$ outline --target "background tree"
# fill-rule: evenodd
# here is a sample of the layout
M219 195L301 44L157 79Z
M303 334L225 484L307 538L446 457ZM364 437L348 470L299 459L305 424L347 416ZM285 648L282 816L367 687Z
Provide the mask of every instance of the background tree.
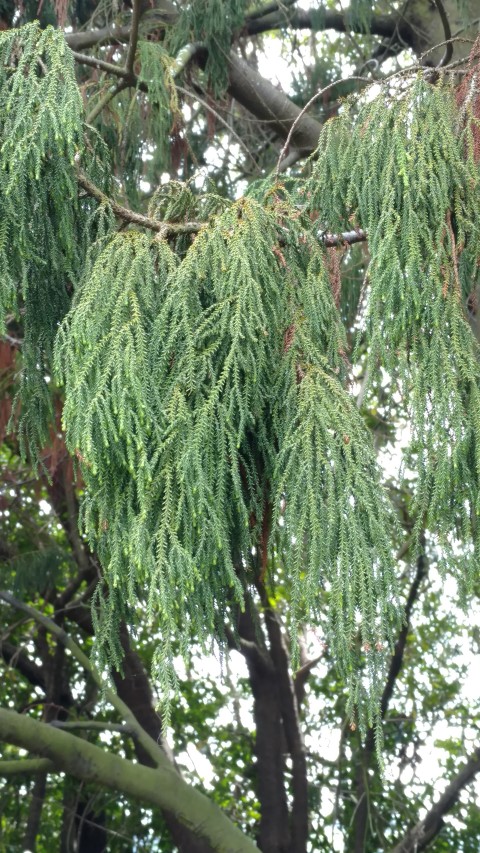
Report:
M62 3L0 4L0 223L2 533L0 543L2 589L1 842L3 850L152 851L301 853L307 850L476 850L479 827L474 780L480 766L477 730L479 703L470 678L478 645L479 357L477 344L480 74L476 2L329 3L306 10L289 1L262 6L247 2ZM288 94L264 75L276 56Z

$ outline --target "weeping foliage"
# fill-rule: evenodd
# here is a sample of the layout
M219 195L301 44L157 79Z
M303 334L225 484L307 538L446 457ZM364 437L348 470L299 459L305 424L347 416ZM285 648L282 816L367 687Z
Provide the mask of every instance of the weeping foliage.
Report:
M173 685L171 639L180 636L185 654L192 636L204 642L221 633L229 611L243 605L243 585L259 581L255 556L263 537L267 490L287 498L285 549L290 552L295 620L315 611L319 584L330 582L335 606L343 597L342 617L332 621L331 643L351 681L354 702L361 689L355 641L359 623L364 624L364 641L388 642L390 624L394 617L386 517L368 437L341 384L343 335L331 294L322 251L314 240L298 241L302 223L287 225L287 205L275 196L264 203L247 198L229 206L201 231L179 263L165 241L128 231L109 241L87 274L57 340L57 365L66 387L64 417L70 449L80 460L88 491L84 511L85 529L100 554L112 597L103 604L103 636L109 636L108 625L140 600L146 600L148 612L160 620L163 640L157 665L166 691ZM353 524L360 534L354 545L346 543L346 530ZM344 430L352 417L351 447L345 444ZM376 681L370 688L370 710L376 698ZM270 548L276 548L277 528L273 527ZM325 521L330 524L328 541L323 541Z
M176 682L172 665L174 642L187 654L191 641L223 637L225 620L235 621L249 587L274 592L279 564L291 597L292 635L300 620L321 620L328 601L328 642L350 689L350 707L363 729L378 717L381 677L398 622L390 544L392 527L369 435L347 388L350 375L345 329L336 306L339 296L318 231L358 226L367 230L371 257L360 328L373 370L381 364L394 376L411 405L413 445L418 474L415 514L419 532L426 522L449 544L452 533L477 538L480 418L478 349L466 320L464 304L473 291L478 263L478 173L471 121L461 116L448 87L418 78L396 79L374 97L370 93L327 125L303 192L266 181L234 204L176 182L152 194L149 216L179 223L190 217L205 223L199 231L165 239L132 229L113 232L111 211L77 192L75 159L102 189L110 193L106 148L90 127L84 140L81 108L70 56L59 34L33 26L0 35L0 163L5 177L0 186L0 287L4 314L15 316L24 326L23 433L38 446L50 404L47 382L54 348L55 374L65 387L63 419L70 453L77 459L85 481L82 527L102 561L106 589L98 589L95 616L100 644L108 658L119 664L118 625L123 618L134 623L136 609L143 606L162 634L155 666L166 698ZM198 39L208 42L211 80L221 81L219 67L244 3L205 2L183 5L179 41ZM140 46L141 79L153 93L151 130L166 137L174 104L173 73L163 54L164 80L156 85L158 45ZM136 91L132 111L141 104Z
M297 389L292 389L287 403L291 418L277 462L277 506L281 506L281 498L285 496L285 525L282 542L294 606L294 616L309 613L317 619L322 617L319 592L323 588L328 592L329 610L329 637L334 657L349 689L350 714L357 706L362 733L370 725L377 710L375 703L383 686L385 645L391 642L398 623L394 591L395 585L390 544L384 533L389 526L388 512L380 485L373 452L365 432L365 427L353 403L327 369L310 365ZM360 653L364 654L367 682L359 677ZM365 704L363 692L370 692L370 702Z
M22 370L17 398L21 405L19 432L24 448L38 449L46 442L51 411L51 397L44 379L49 370L53 341L58 324L69 308L69 292L76 284L89 238L89 213L92 205L79 205L74 163L82 142L82 102L75 78L72 56L62 35L50 27L42 31L36 23L0 33L0 241L0 331L4 331L6 318L23 318ZM95 160L95 152L85 152L84 160Z
M182 5L176 26L167 34L167 45L174 55L189 43L202 43L207 49L207 57L205 69L209 85L216 96L225 90L228 79L227 65L225 59L229 52L234 31L243 24L248 0L193 0Z
M336 229L347 221L368 231L370 258L364 326L372 367L382 365L398 380L409 403L412 419L413 446L419 478L415 511L419 530L425 521L440 534L444 547L448 547L452 533L471 536L478 547L478 526L473 519L480 512L479 481L480 466L479 349L464 312L467 298L475 289L479 250L479 178L472 137L476 119L462 122L452 91L441 80L435 87L420 77L395 82L373 99L366 96L359 108L346 108L342 116L326 125L319 149L320 154L307 187L312 207L318 211L321 221ZM470 584L478 564L471 559Z
M138 68L136 89L126 89L117 96L106 111L96 120L96 125L109 144L114 160L114 165L122 176L125 189L131 205L137 206L140 198L139 187L140 181L153 181L164 171L170 168L172 161L178 156L177 147L182 144L181 131L182 121L174 78L175 64L161 43L140 39L137 46L136 64Z

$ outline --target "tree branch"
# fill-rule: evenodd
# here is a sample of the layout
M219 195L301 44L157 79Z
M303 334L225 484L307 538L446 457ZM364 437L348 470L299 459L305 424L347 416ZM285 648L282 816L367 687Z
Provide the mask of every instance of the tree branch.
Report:
M0 731L2 739L7 742L36 753L54 763L57 772L64 772L82 781L95 783L160 809L166 809L174 814L180 822L211 842L212 848L219 853L259 853L255 843L244 835L209 798L187 784L168 763L156 769L152 769L107 752L85 740L9 710L0 709Z
M73 721L53 720L48 724L56 728L60 728L69 731L79 730L106 731L124 734L131 736L135 734L134 730L128 725L118 724L106 722L89 720L77 720Z
M87 124L91 124L108 104L111 100L128 87L128 81L124 79L119 79L113 86L109 86L102 97L100 98L96 104L88 114L85 120Z
M258 836L258 844L263 853L277 853L281 850L289 850L290 832L287 799L284 780L285 763L284 754L285 741L281 713L278 679L273 662L266 671L264 664L259 665L258 655L247 654L245 658L248 667L250 684L254 701L253 710L255 725L256 786L261 815ZM261 628L253 619L248 599L244 613L240 613L238 629L239 635L250 644L258 645L261 634ZM261 652L269 658L267 648Z
M196 233L203 227L205 227L205 223L197 222L176 223L160 222L126 208L109 198L85 176L82 172L78 172L77 180L80 186L92 197L101 203L110 206L114 214L125 221L154 231L165 237L183 233L189 234ZM346 244L351 245L355 243L364 241L368 238L363 230L360 229L343 233L336 235L325 233L319 237L326 247L340 246Z
M55 764L47 758L28 758L26 759L0 760L0 777L10 777L24 774L29 775L42 774L47 773L56 772Z
M288 749L292 760L292 797L291 820L291 853L303 853L306 849L308 837L308 820L309 808L307 770L305 748L301 732L296 694L290 672L290 661L278 619L273 609L267 606L265 610L265 618L270 644L271 656L276 669L278 679L280 703L284 730Z
M405 606L403 626L399 634L390 663L386 681L380 704L382 720L384 719L394 690L395 684L402 667L413 607L418 597L421 584L427 572L427 562L424 553L418 555L415 577L410 588ZM365 846L365 838L367 830L369 810L368 769L375 751L375 738L373 729L369 729L357 768L356 777L356 793L357 805L352 825L352 831L354 842L354 853L363 853ZM426 547L422 536L422 548Z
M285 138L303 110L295 104L281 91L233 53L230 53L228 60L229 82L228 91L239 103L260 120L268 123L270 128L281 137ZM304 114L295 126L295 130L291 137L291 142L294 147L302 151L313 152L317 146L322 127L321 123Z
M101 677L88 658L66 632L51 619L30 606L18 600L7 591L0 591L0 599L16 609L25 613L45 628L58 639L61 644L72 653L86 672L88 672L97 685L103 690L106 698L125 721L133 730L140 744L151 756L157 766L170 766L170 762L161 748L146 732L140 725L128 706L123 702L111 688L106 688Z
M144 227L157 233L162 237L166 237L178 234L188 234L197 233L204 225L204 223L196 222L176 223L160 222L143 215L135 212L119 204L108 197L88 179L86 175L79 171L77 177L78 184L86 191L88 195L96 199L100 203L110 207L113 213L118 217L129 223Z
M334 30L341 33L352 32L364 33L364 28L359 27L343 13L325 9L320 12L316 10L286 9L285 8L275 11L270 11L261 17L250 17L245 24L248 35L257 35L271 30L282 29L287 27L293 29L309 29L315 32L330 30ZM404 44L411 44L412 30L404 18L396 15L372 15L370 19L369 33L373 35L391 39L395 39Z
M466 764L453 779L439 798L431 807L424 818L415 825L407 834L404 839L393 848L392 853L415 853L425 849L430 842L438 835L444 825L443 816L449 812L456 803L462 790L473 781L474 777L480 772L480 746L474 752Z
M143 8L142 0L133 0L131 27L130 36L125 65L125 71L128 73L133 73L134 64L138 40L139 27L140 19Z
M112 24L105 27L88 31L67 33L65 35L66 42L72 50L79 51L88 49L97 45L106 43L121 44L127 42L130 36L131 24L119 26Z
M227 627L225 629L225 635L230 649L240 652L246 660L250 662L261 670L263 669L267 675L273 675L274 669L271 660L266 651L261 648L258 643L253 640L249 640L239 636L235 636L233 632Z
M131 648L129 635L125 625L120 626L120 640L124 655L122 662L122 673L112 670L112 676L118 695L128 707L142 728L161 748L176 771L181 775L168 744L162 737L161 721L154 704L150 683L139 655ZM173 813L164 810L164 818L173 840L181 853L212 853L211 845L182 824ZM68 607L65 614L88 634L93 636L93 627L90 610L85 605ZM155 759L138 739L133 738L136 757L141 764L150 767L156 767Z

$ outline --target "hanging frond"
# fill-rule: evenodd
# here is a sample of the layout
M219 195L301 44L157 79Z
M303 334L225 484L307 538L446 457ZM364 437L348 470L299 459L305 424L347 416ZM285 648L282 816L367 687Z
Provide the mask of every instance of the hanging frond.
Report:
M319 157L307 186L309 202L329 228L348 222L367 230L370 255L366 311L364 321L372 367L382 364L400 383L410 402L413 438L419 476L416 513L419 530L426 520L441 534L444 547L459 528L478 539L477 527L470 519L480 511L479 475L480 411L478 404L480 375L479 348L466 319L465 302L474 287L478 261L479 226L477 213L480 201L478 165L475 161L472 130L479 121L466 122L463 130L452 90L441 81L434 87L421 76L387 84L375 98L367 96L359 108L349 109L327 126L319 147Z
M182 5L176 26L167 34L167 46L174 55L189 43L200 43L205 46L207 54L205 69L209 86L215 95L221 94L226 88L228 76L226 57L229 53L233 34L244 22L247 0L193 0Z
M82 143L82 102L75 78L73 59L62 34L50 27L42 31L36 23L24 27L0 33L0 223L0 330L4 330L7 314L22 319L24 334L21 361L21 377L17 398L22 405L18 427L21 445L35 454L48 438L48 424L52 414L50 393L47 385L54 335L70 304L70 294L78 281L86 249L92 236L90 229L91 202L79 203L75 166ZM95 153L86 149L82 159L92 163L97 159Z
M346 600L333 645L357 695L359 679L353 674L351 646L357 613L367 642L388 642L393 610L387 600L391 582L383 505L368 440L338 378L345 373L344 338L331 291L323 248L305 233L297 212L273 192L263 202L245 198L229 206L201 230L179 264L165 241L129 231L107 241L84 280L57 341L57 366L66 388L64 419L69 447L80 461L87 489L83 512L85 530L100 555L110 593L97 606L100 637L115 657L115 632L119 619L144 599L150 616L158 619L163 638L158 672L167 696L174 683L171 640L180 633L184 654L192 637L205 643L213 635L220 636L230 607L243 605L243 582L256 581L253 553L258 545L267 483L279 493L293 488L287 530L302 546L293 549L292 583L296 618L315 613L319 580L327 571L326 561L332 559L339 573L337 596ZM346 530L353 525L361 531L360 541L341 552L332 545L346 541ZM329 463L338 466L338 491L328 488ZM352 447L344 450L344 434L354 416ZM152 212L171 201L166 190L152 204ZM328 544L318 546L325 523L330 523ZM311 377L297 381L306 359ZM300 550L305 556L305 574L300 569ZM347 503L354 493L357 506Z

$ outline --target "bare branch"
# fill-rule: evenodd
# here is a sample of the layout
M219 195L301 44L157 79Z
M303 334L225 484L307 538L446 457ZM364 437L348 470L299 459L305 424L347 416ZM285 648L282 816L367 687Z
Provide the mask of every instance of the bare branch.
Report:
M287 27L293 29L309 29L315 31L333 30L341 33L352 32L364 32L358 27L341 12L325 9L320 13L315 10L305 10L299 9L289 10L285 8L274 10L267 6L262 17L250 15L246 22L246 30L249 35L256 35L269 31ZM412 30L407 21L398 15L371 15L369 31L372 35L390 39L398 39L399 43L410 45Z
M426 848L429 844L440 832L444 824L443 818L455 805L462 790L471 783L480 770L480 747L478 747L471 756L466 764L453 779L439 798L431 807L424 818L415 825L407 834L403 840L393 848L392 853L416 853Z
M240 831L212 800L185 782L168 762L155 769L138 764L107 751L83 739L7 709L0 708L0 732L4 741L25 749L53 762L57 771L62 771L80 780L92 782L121 793L157 808L168 810L183 824L200 836L209 840L213 849L220 853L259 853L255 843Z
M361 229L344 232L337 235L329 233L321 234L321 240L326 247L334 247L341 246L346 244L351 245L368 240L366 232Z
M140 226L156 232L161 236L165 238L176 234L188 234L197 233L204 225L204 223L196 222L176 223L160 222L143 215L135 212L115 202L107 196L86 177L83 173L79 171L77 177L79 185L92 197L101 203L110 207L114 214L126 222Z
M247 22L262 18L267 15L273 12L277 12L282 9L282 10L294 5L298 0L279 0L279 2L272 2L265 6L250 13L247 18Z
M87 720L64 721L62 720L53 720L48 724L54 727L69 731L78 730L106 731L124 734L131 736L135 734L134 730L129 726L125 725L99 721Z
M76 51L85 50L100 44L106 43L121 44L127 42L129 38L131 29L131 24L119 26L112 24L105 27L88 31L67 33L64 35L67 43L71 49Z
M32 607L17 599L7 591L2 590L0 594L0 599L16 609L26 614L37 622L57 638L62 645L71 652L83 668L103 691L107 699L126 722L133 730L139 742L147 752L151 755L157 766L171 766L163 750L145 731L140 725L128 706L123 702L111 688L106 688L101 676L93 666L88 658L68 634L51 619Z
M294 130L291 136L292 145L302 151L312 152L316 148L322 127L321 123L307 115L303 115L300 121L299 114L303 111L295 104L281 91L233 53L230 53L228 60L229 82L228 91L238 102L261 121L267 122L269 127L279 136L285 138L295 122Z
M138 35L140 19L142 11L142 0L133 0L133 4L130 36L125 67L126 73L133 73L134 64L138 40Z
M73 59L79 64L94 67L118 77L124 78L128 75L125 69L113 63L105 61L97 57L94 57L80 52L72 51Z
M44 758L30 758L25 759L0 760L0 777L9 777L23 774L27 775L42 774L46 773L57 772L54 763L48 759Z

